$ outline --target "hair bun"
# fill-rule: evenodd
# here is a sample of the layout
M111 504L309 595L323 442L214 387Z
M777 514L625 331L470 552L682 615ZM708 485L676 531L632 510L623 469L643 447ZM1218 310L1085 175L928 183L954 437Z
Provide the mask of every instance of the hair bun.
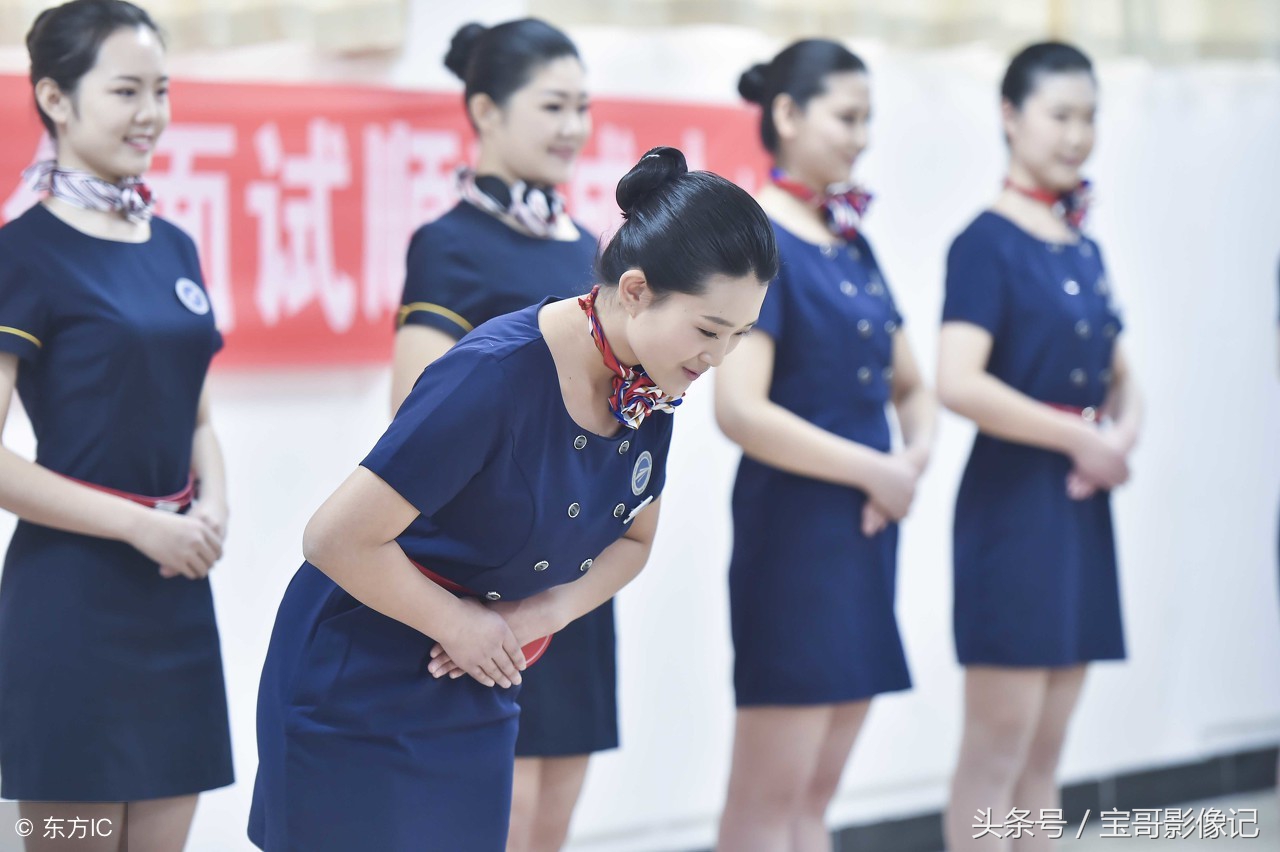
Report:
M619 182L616 193L616 199L625 219L629 218L641 202L656 190L689 171L685 157L681 151L672 147L660 146L649 150Z
M769 65L765 63L756 63L739 77L738 90L742 98L749 102L763 105L765 94L765 90Z
M452 38L449 49L444 59L444 64L452 73L465 82L469 64L474 52L475 45L488 29L484 25L477 23L470 23L461 27Z

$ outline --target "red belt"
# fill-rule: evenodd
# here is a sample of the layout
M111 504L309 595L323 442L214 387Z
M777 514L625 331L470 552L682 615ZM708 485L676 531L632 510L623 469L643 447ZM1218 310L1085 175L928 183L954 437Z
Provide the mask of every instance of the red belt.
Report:
M421 573L443 588L449 591L472 597L483 597L475 592L435 572L415 561L410 560ZM534 640L523 646L523 651L527 665L532 665L544 654L551 641L552 636L548 635Z
M1086 407L1081 407L1055 403L1044 403L1054 409L1078 416L1090 423L1095 423L1101 419L1102 414L1101 410L1092 406Z
M102 492L126 499L143 506L164 511L179 513L189 508L195 499L195 482L194 475L189 475L188 481L185 487L181 490L172 494L160 497L152 497L124 491L74 478L69 476L64 477L74 482Z

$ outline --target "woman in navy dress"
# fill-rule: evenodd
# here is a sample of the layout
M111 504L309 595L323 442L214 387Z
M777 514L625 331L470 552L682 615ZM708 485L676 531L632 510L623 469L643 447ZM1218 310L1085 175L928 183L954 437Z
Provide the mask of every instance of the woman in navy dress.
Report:
M744 72L738 88L746 99L762 106L761 137L774 160L773 180L758 196L775 229L782 269L766 298L756 331L717 378L716 403L720 427L744 449L733 492L734 545L729 575L737 712L732 769L718 846L728 852L830 849L824 816L874 695L910 688L910 679L894 610L897 532L929 455L937 404L922 381L893 299L868 242L856 229L868 198L849 183L852 167L866 145L871 96L864 62L838 43L814 39L793 43L770 62ZM906 446L893 449L886 405L896 409Z
M396 340L392 393L393 412L401 404L421 372L474 328L495 317L535 304L547 296L572 297L591 286L597 239L567 215L554 187L565 182L591 130L583 68L573 43L557 29L536 19L521 19L489 28L470 23L456 33L444 63L466 83L464 103L479 140L477 166L458 175L463 201L439 219L420 228L411 241ZM508 851L537 852L562 848L591 754L618 746L616 667L613 607L611 600L561 631L522 686Z
M598 287L580 301L552 299L485 323L425 369L379 443L309 522L304 537L305 562L284 594L263 671L258 708L259 765L249 835L264 850L500 852L506 841L524 654L520 648L600 606L639 572L647 559L656 524L671 430L670 412L688 385L727 354L754 322L777 261L773 236L763 212L743 190L707 172L687 172L681 152L664 147L647 153L619 184L617 200L627 219L601 255Z
M1080 231L1088 187L1080 172L1093 147L1097 87L1089 59L1071 45L1046 43L1029 46L1012 60L1002 83L1002 121L1011 156L1003 192L954 241L949 252L938 370L939 397L953 411L974 421L978 431L956 500L954 531L954 628L958 659L965 668L965 726L947 820L948 849L978 848L973 824L986 809L998 820L1015 807L1036 814L1059 806L1055 775L1066 731L1090 661L1125 658L1109 493L1128 479L1128 456L1136 441L1141 416L1136 387L1117 339L1121 329L1098 244ZM1052 841L1042 835L1022 842L1027 848L1050 849Z
M121 844L122 802L128 802L132 848L175 850L183 847L199 792L233 783L225 689L208 573L220 555L227 518L224 468L203 382L220 343L192 239L172 225L150 215L149 193L141 180L169 116L163 46L147 13L129 3L81 0L42 13L28 37L36 104L56 147L56 160L34 165L27 175L48 197L0 230L0 422L6 417L15 387L31 420L37 442L35 463L0 448L0 505L20 517L6 555L0 595L0 796L24 801L23 810L40 827L46 817L111 819L111 836L84 839L84 848L114 850ZM51 801L113 803L49 808L32 803ZM192 478L199 480L199 502L192 503ZM42 848L39 836L28 838L29 849Z

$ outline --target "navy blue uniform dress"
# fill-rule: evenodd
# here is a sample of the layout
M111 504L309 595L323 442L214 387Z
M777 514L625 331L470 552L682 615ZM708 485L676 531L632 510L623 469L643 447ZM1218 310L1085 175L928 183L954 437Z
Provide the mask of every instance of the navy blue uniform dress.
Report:
M361 604L307 562L290 583L280 607L263 671L258 702L259 765L248 836L266 851L495 852L504 848L510 806L519 688L484 687L470 677L434 679L427 670L434 640ZM537 324L538 305L485 323L426 369L386 432L362 463L422 513L397 540L409 558L487 599L517 600L584 576L600 553L625 533L633 511L661 493L671 432L669 416L650 417L640 429L604 438L578 427L564 407L555 365Z
M0 797L29 800L119 801L178 796L220 787L233 782L227 710L219 641L209 581L159 577L157 564L126 543L70 533L20 521L8 547L0 588ZM19 357L17 389L37 436L37 463L59 474L141 495L162 496L181 491L188 482L198 401L212 356L221 346L191 238L158 217L145 244L118 242L85 235L37 205L0 229L0 350Z
M422 324L459 338L489 319L533 305L548 296L573 297L588 291L593 281L597 241L579 225L580 238L573 242L533 237L515 230L464 200L438 220L418 228L410 244L400 324ZM611 600L558 633L541 659L522 679L520 727L516 747L517 756L567 756L617 748L616 659L613 604Z
M897 525L869 538L861 532L864 491L785 472L744 455L739 467L732 498L734 541L729 576L737 706L822 704L857 700L910 687L910 677L894 613ZM903 322L867 242L860 236L848 244L818 246L775 226L782 267L765 300L756 329L774 339L775 355L769 399L828 432L884 452L892 441L886 414L892 383L892 337Z
M1067 455L978 433L957 496L954 524L954 629L958 659L963 664L1042 667L1060 667L1125 656L1109 492L1103 491L1081 502L1068 498L1065 482L1073 465ZM1113 304L1098 244L1086 236L1071 244L1046 243L996 213L984 212L955 240L949 252L943 320L975 324L990 333L994 342L986 371L1014 389L1044 403L1101 409L1110 388L1115 341L1123 326Z

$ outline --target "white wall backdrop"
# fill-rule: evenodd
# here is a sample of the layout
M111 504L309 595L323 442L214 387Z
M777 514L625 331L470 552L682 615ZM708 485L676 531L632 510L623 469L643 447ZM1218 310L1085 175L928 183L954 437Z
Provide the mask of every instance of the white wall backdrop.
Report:
M1277 496L1280 492L1280 382L1277 370L1277 264L1280 259L1280 69L1273 65L1158 67L1131 60L1102 61L1099 143L1089 168L1099 199L1090 229L1101 241L1128 324L1124 341L1145 390L1149 414L1132 481L1115 499L1130 660L1093 669L1069 742L1063 773L1068 781L1274 743L1280 739L1280 596L1277 589ZM726 782L732 725L726 581L730 535L728 501L736 455L712 422L710 386L699 386L680 412L659 541L648 569L619 599L623 749L595 759L574 825L572 849L582 852L649 852L709 845ZM363 455L384 426L389 381L386 367L310 372L216 373L211 380L231 480L232 524L226 556L215 574L239 783L203 798L189 848L198 852L248 849L244 828L255 767L254 704L259 671L279 598L300 560L300 533L309 515ZM917 354L932 375L945 253L951 238L994 196L1004 168L995 94L1006 57L981 47L914 53L854 42L873 70L874 136L859 175L878 195L866 227L904 312ZM831 815L837 825L939 809L959 742L961 673L954 661L950 629L950 530L952 501L972 434L963 421L945 415L934 461L902 538L898 607L916 688L876 702ZM744 29L702 27L681 31L574 30L596 93L732 102L738 72L783 46L762 34ZM495 22L524 12L517 0L475 0L466 13L416 0L409 41L399 61L370 73L393 85L458 90L440 63L450 34L466 19ZM288 49L233 63L236 76L303 77L313 65L281 62ZM215 77L227 68L178 59L176 72ZM11 417L8 444L30 449L29 426Z

